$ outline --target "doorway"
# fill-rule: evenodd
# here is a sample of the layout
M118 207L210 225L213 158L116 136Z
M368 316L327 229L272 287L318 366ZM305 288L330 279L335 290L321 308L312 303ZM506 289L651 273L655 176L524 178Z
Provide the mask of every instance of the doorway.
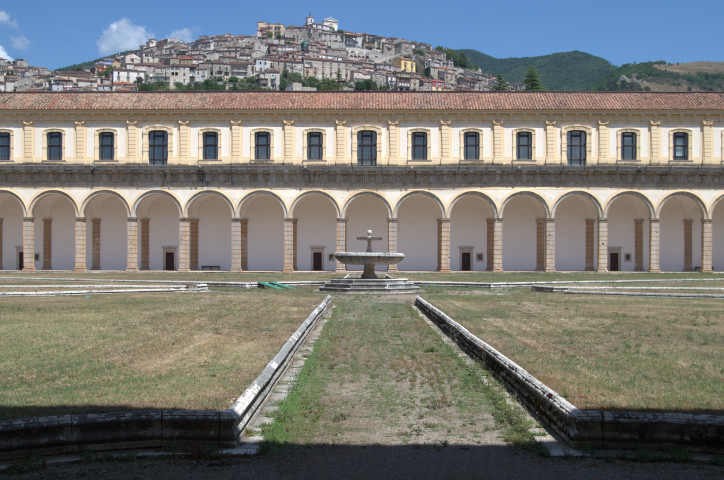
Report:
M617 252L609 252L609 261L608 270L611 271L619 271L620 269L620 252L615 251Z
M462 252L461 257L461 270L464 271L470 271L471 269L471 252Z
M322 271L323 269L323 252L318 252L318 251L312 253L312 270L315 271Z
M163 247L163 269L169 271L176 271L176 255L177 247Z

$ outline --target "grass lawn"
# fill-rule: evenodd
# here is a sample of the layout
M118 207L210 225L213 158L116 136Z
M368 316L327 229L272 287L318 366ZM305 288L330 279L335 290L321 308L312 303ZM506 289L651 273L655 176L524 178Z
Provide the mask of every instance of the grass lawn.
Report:
M241 394L323 297L309 288L299 288L292 291L251 290L237 289L232 292L127 294L68 297L0 298L0 419L55 414L149 408L225 409Z
M536 293L526 289L502 291L452 291L431 287L422 296L580 408L643 409L724 413L724 301L712 299L613 297Z

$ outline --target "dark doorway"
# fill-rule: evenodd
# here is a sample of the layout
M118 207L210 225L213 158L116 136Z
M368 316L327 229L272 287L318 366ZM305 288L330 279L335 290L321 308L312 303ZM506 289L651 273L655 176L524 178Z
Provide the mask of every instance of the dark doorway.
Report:
M462 252L461 257L461 270L464 271L470 271L471 269L471 252Z
M175 270L175 253L172 251L166 251L165 254L165 260L164 269L172 271Z
M313 252L312 255L313 255L312 262L312 270L315 271L322 271L323 269L323 252Z
M18 266L18 270L22 271L24 267L24 256L22 251L19 251L18 254L18 260L17 264Z
M620 267L620 256L619 252L610 252L609 255L609 266L608 270L611 271L619 271Z

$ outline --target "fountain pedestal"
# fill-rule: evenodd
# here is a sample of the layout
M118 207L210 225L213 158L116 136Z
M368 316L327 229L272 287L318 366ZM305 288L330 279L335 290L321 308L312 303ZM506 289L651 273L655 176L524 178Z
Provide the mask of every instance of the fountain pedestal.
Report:
M350 276L340 279L333 279L320 288L320 291L330 291L354 293L413 293L420 289L407 279L393 278L388 275L379 278L375 272L375 265L394 265L404 259L405 255L401 253L372 252L371 241L382 240L382 237L372 237L372 231L368 230L366 237L357 237L358 240L367 240L367 252L335 252L334 255L337 260L346 265L363 265L363 272L360 277L354 278Z

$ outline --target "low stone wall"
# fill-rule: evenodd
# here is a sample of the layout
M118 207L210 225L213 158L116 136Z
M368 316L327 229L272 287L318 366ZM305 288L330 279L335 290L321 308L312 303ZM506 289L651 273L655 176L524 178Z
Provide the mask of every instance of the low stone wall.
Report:
M186 410L141 410L105 413L69 415L16 419L0 421L0 460L24 457L34 452L48 455L74 453L86 450L105 450L135 448L174 448L178 442L200 442L227 447L235 446L238 438L281 374L313 326L329 307L331 298L327 296L299 327L251 385L228 410L220 411Z
M579 409L542 383L514 362L480 339L428 302L418 296L415 302L416 307L470 354L480 359L499 378L539 417L574 447L613 448L638 448L657 449L684 448L688 450L720 453L724 452L724 416L696 414L657 412L586 410Z

